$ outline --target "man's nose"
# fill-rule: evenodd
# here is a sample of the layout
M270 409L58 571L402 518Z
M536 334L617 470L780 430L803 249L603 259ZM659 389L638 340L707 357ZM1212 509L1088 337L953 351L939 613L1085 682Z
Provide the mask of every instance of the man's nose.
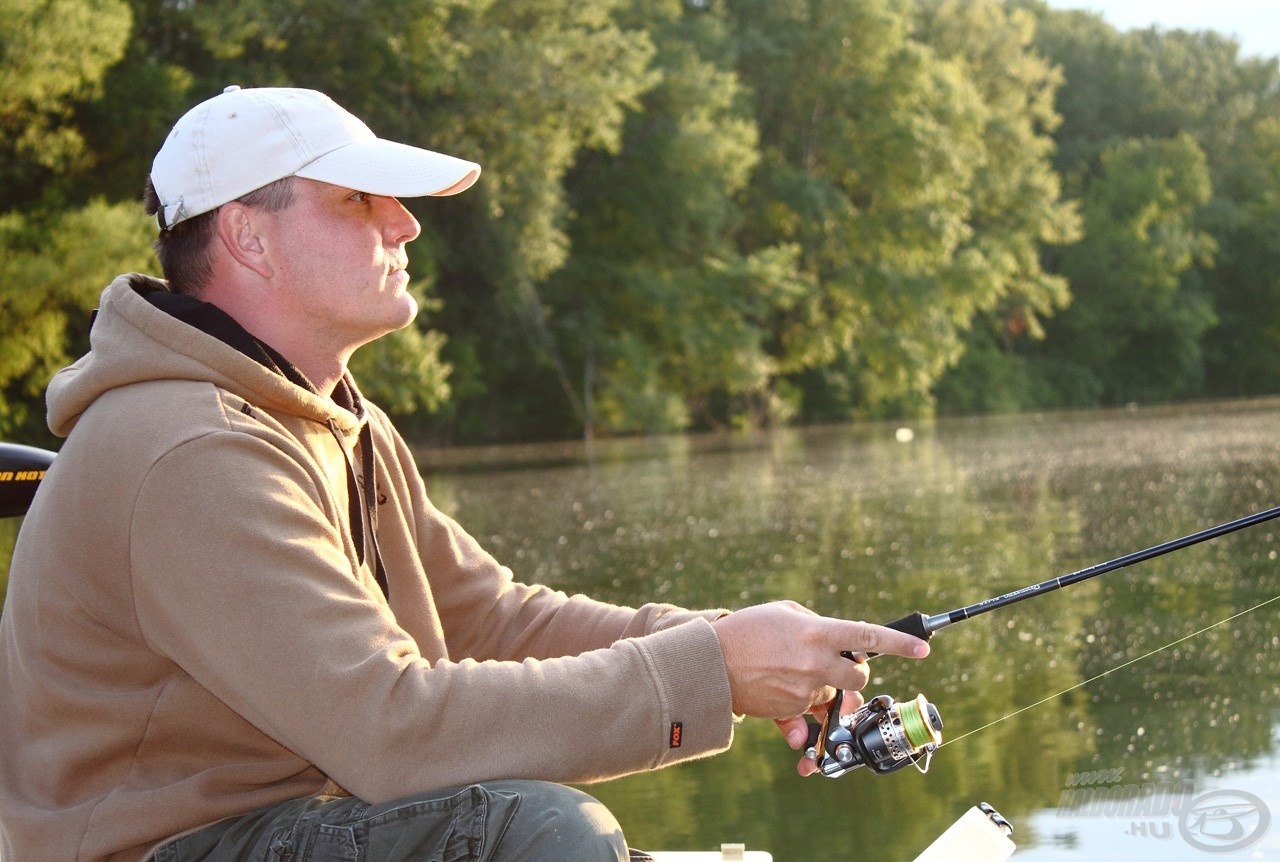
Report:
M419 223L397 197L385 197L386 231L388 237L393 244L407 243L418 237L422 231Z

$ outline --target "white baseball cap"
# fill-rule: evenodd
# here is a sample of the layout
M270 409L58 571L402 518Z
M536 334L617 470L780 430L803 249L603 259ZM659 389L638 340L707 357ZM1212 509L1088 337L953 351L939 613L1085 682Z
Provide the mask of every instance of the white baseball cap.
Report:
M163 229L217 208L284 177L294 175L373 194L403 197L454 195L470 187L480 175L480 165L451 156L378 138L363 122L318 91L293 88L242 88L230 85L220 94L196 106L177 121L153 162L151 179L161 205L156 217Z

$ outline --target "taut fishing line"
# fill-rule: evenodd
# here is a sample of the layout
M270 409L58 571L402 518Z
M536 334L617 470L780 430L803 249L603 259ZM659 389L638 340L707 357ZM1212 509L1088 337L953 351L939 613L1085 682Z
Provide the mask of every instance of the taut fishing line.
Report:
M1162 651L1178 645L1218 626L1223 625L1280 599L1280 594L1202 628L1146 653L1079 682L1069 687L960 735L941 743L938 747L955 743L986 729L1095 681L1115 672L1146 659Z

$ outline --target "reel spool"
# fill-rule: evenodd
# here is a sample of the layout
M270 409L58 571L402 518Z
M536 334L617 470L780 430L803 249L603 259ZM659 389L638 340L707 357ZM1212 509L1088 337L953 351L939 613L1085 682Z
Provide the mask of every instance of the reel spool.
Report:
M844 693L838 692L817 735L806 752L807 756L816 761L822 773L834 779L859 766L866 766L876 773L885 774L911 764L923 773L927 771L933 753L942 743L942 721L936 707L919 693L913 701L897 703L888 695L876 696L850 715L842 717L832 726L831 718L838 715Z

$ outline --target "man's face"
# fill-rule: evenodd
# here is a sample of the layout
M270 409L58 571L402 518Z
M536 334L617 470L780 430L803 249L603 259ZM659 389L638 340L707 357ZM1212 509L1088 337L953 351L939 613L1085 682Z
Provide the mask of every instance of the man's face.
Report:
M420 225L396 198L372 195L317 181L296 178L296 201L284 210L270 214L277 272L286 302L318 348L347 351L409 324L417 313L417 303L409 293L406 245L420 234Z

